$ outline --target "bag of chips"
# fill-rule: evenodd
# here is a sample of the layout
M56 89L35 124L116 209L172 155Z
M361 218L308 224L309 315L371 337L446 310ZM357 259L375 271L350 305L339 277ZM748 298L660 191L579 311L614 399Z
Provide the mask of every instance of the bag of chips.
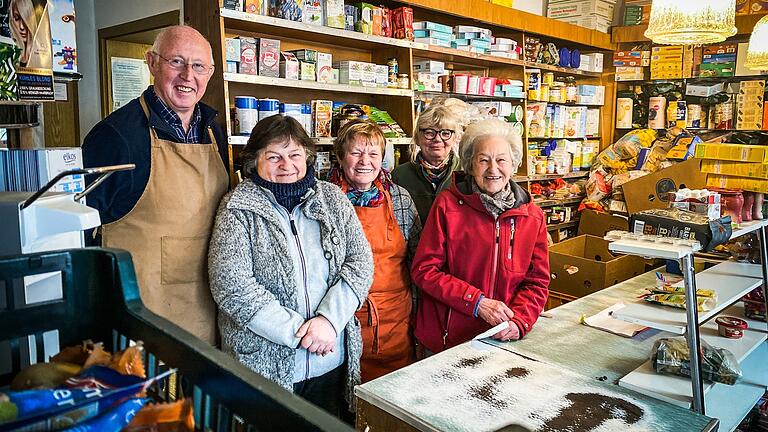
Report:
M651 360L655 371L659 373L690 377L690 357L687 343L684 338L661 338L655 342L651 354ZM701 340L702 360L702 366L701 371L702 379L733 385L742 374L738 361L732 353L725 349L713 347Z

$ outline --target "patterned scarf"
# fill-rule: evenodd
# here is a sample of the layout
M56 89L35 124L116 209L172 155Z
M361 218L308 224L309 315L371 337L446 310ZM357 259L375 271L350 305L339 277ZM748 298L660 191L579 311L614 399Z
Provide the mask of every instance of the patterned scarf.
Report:
M346 179L340 167L336 164L329 174L328 181L339 186L349 199L353 206L364 207L378 207L385 203L385 195L384 191L390 189L392 185L391 177L388 171L382 168L379 175L368 190L362 191L355 189Z
M423 176L432 184L435 189L439 186L449 173L453 158L454 156L452 151L447 158L443 163L438 166L434 166L425 160L421 152L419 152L416 157L416 163L420 166Z
M483 205L490 214L496 218L506 211L514 207L516 201L514 192L511 183L507 183L502 190L492 195L489 195L480 190L473 177L468 176L466 180L470 182L473 193L478 194Z

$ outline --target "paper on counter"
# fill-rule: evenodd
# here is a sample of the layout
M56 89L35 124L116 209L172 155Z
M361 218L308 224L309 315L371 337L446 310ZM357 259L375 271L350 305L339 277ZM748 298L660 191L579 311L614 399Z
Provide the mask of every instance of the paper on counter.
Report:
M583 319L583 323L588 326L602 330L624 337L630 338L634 336L638 333L648 328L641 325L631 323L615 318L610 315L614 312L626 306L622 303L617 303L607 308L592 316Z
M508 328L510 322L506 321L474 337L472 340L478 340L493 336L497 333Z

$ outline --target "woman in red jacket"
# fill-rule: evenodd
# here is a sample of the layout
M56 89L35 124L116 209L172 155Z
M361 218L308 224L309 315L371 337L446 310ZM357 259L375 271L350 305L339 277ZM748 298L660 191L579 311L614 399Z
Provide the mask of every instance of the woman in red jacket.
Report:
M510 326L492 336L499 340L517 340L531 330L546 302L549 282L549 267L546 223L542 210L533 203L531 196L511 179L519 167L522 156L522 141L509 124L501 120L491 119L474 123L467 128L460 142L460 159L467 173L455 173L452 186L437 197L426 221L412 266L411 277L422 293L417 315L415 336L428 352L435 353L467 341L478 334L505 321Z

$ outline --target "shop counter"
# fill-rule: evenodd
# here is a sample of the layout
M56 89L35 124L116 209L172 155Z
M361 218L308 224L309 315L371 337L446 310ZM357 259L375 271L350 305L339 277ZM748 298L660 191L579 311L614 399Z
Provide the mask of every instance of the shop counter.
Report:
M625 338L579 324L581 315L593 315L616 303L631 301L646 287L655 283L655 274L650 272L549 311L553 317L541 317L530 333L522 341L502 342L490 340L468 342L355 388L358 401L357 430L384 431L443 431L582 430L621 431L676 430L707 431L716 429L719 421L683 408L619 387L615 382L648 359L654 340L671 334L649 329L631 338Z

